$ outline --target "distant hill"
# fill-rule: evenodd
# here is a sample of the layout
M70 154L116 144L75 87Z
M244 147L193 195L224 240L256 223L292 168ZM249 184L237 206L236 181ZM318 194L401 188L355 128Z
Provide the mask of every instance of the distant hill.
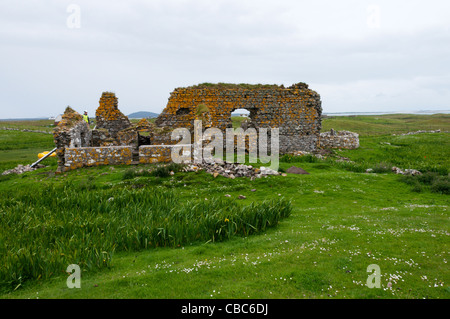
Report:
M137 112L135 112L128 115L128 118L134 119L149 118L154 118L158 117L159 114L151 112L141 111Z
M232 112L231 117L236 117L249 118L249 115L247 114L237 113L233 113Z

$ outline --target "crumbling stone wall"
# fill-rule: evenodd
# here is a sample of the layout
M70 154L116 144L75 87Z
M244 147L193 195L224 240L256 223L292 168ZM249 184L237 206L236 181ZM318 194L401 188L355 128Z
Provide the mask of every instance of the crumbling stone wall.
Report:
M99 102L99 106L96 111L96 126L92 133L93 141L92 142L93 146L115 146L124 145L124 137L126 141L136 139L137 141L137 133L134 131L129 132L128 136L119 136L119 132L129 128L132 126L129 120L118 108L118 100L114 93L110 92L103 92Z
M307 84L299 83L286 88L276 85L265 85L205 84L184 88L177 88L172 92L167 105L154 124L144 119L133 125L129 120L118 108L118 100L114 93L103 91L96 113L96 126L92 131L79 113L68 107L53 133L57 150L59 171L85 166L115 164L170 162L173 145L180 142L171 140L171 134L174 128L188 128L194 138L194 120L202 120L203 129L214 127L220 129L226 137L226 129L232 127L231 114L235 109L247 109L250 113L249 119L243 125L243 129L252 128L257 130L261 128L279 128L279 139L280 153L303 151L313 152L319 148L354 148L359 146L358 134L349 132L320 133L322 108L319 94L309 89ZM255 140L247 136L247 149L251 149ZM243 146L235 145L236 149Z
M172 160L172 150L176 147L179 152L180 156L187 155L191 154L182 154L183 150L181 145L144 145L139 147L139 162L142 164L152 163L171 162ZM191 145L183 145L188 147Z
M64 162L65 169L74 169L87 166L110 165L130 165L133 159L132 154L133 148L128 146L112 146L110 147L89 147L67 148L65 150L65 164Z
M70 107L67 107L62 117L62 119L55 128L53 132L54 139L57 149L56 153L58 157L58 171L62 171L65 166L65 151L67 148L88 147L91 145L91 139L92 135L88 125L83 119L81 115Z
M248 127L258 128L279 128L280 144L280 153L302 150L313 151L318 147L322 112L320 95L314 91L309 89L307 84L299 83L286 88L276 85L201 85L184 88L177 88L171 94L167 105L155 122L157 126L175 128L180 127L193 128L195 119L203 119L204 128L213 127L220 128L225 134L225 129L232 127L231 114L235 109L247 109L250 113ZM199 114L199 109L205 110Z
M80 114L68 107L63 115L61 120L53 131L54 138L57 149L58 163L58 172L79 167L86 166L114 164L130 164L134 161L136 161L138 144L138 133L139 129L131 124L127 117L118 109L118 102L114 93L108 92L103 92L99 102L99 106L96 111L96 125L95 129L91 130Z
M331 128L330 132L324 132L320 134L320 147L324 149L338 148L349 149L355 149L359 147L359 136L357 133L346 131L336 131Z

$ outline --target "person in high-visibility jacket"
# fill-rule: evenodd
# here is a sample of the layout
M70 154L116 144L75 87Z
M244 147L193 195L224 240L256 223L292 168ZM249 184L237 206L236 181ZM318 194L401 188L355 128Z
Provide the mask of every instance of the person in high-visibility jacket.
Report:
M90 121L88 116L88 112L86 111L84 111L83 118L86 122L88 124L90 124Z

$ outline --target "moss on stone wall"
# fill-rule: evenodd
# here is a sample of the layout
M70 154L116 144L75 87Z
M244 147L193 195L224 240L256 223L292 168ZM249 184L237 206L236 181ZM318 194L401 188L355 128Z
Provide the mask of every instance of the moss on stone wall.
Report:
M103 128L107 129L112 137L115 138L118 131L125 129L131 126L131 122L129 120L118 108L118 100L114 93L108 92L103 92L99 102L99 106L96 111L96 116L97 128Z
M132 161L132 147L122 146L118 146L114 147L92 147L70 148L65 148L65 170L74 169L87 166L112 165L129 165Z
M157 126L175 128L184 127L192 130L195 119L201 119L205 127L216 127L225 133L226 129L232 127L231 114L235 109L246 109L250 111L250 126L256 128L278 128L281 135L286 137L280 145L280 151L306 150L310 151L316 149L321 126L321 115L322 111L320 95L309 89L306 83L297 83L288 88L276 85L252 85L248 86L239 84L204 84L183 88L177 88L172 92L166 107L155 122ZM208 109L207 116L199 116L197 112L199 105L203 105ZM284 142L290 139L289 144Z
M153 145L151 146L143 146L139 147L139 161L141 164L156 163L167 162L171 162L171 153L174 146L166 145Z
M273 89L280 88L284 88L283 84L281 86L274 84L252 84L242 83L238 84L230 83L210 83L206 82L200 84L188 87L189 88L201 89L206 88L212 88L221 90L226 89L230 89L234 90L239 89L251 90L256 89L262 89L269 88Z

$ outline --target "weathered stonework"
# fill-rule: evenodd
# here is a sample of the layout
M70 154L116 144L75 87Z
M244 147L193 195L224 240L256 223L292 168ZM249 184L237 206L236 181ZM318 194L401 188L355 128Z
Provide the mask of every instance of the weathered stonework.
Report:
M139 146L139 162L142 164L152 163L167 162L172 162L171 156L172 152L175 146L181 148L181 146L169 145L150 145L146 146Z
M329 132L325 132L320 134L320 147L324 149L338 148L349 149L355 149L359 147L359 136L357 133L346 131L334 131L333 129Z
M67 107L63 115L61 120L56 127L53 132L54 139L57 149L56 153L58 157L58 171L61 171L65 165L65 151L67 148L86 147L90 146L91 137L92 137L88 124L83 120L82 116L71 108Z
M177 88L172 92L166 107L155 122L157 126L174 128L183 127L192 129L196 119L202 119L204 128L213 127L220 129L225 133L225 129L232 127L231 114L235 109L247 109L250 113L250 121L247 125L256 129L263 128L279 128L281 153L299 150L314 151L318 146L321 124L321 115L322 111L320 97L315 91L310 90L306 84L300 83L287 88L275 85L202 85L184 88ZM203 113L198 111L203 108Z
M65 150L65 162L64 166L68 169L73 169L87 166L110 165L129 165L132 161L132 152L133 148L128 146L114 146L112 147L89 147L67 148Z
M322 108L319 94L309 89L307 84L299 83L286 88L278 85L206 84L176 89L172 92L167 105L154 124L144 119L133 125L129 120L118 108L118 100L114 93L103 91L96 113L96 127L92 131L79 113L68 107L61 120L53 132L59 161L58 171L96 165L170 162L173 148L180 141L171 139L171 133L176 128L187 128L191 133L190 148L194 141L194 120L202 121L202 130L212 127L220 129L226 138L226 128L232 128L231 113L237 109L247 109L250 113L249 120L243 123L242 128L246 130L245 145L238 144L235 137L234 149L250 151L257 145L257 134L261 128L278 128L280 153L290 153L298 151L314 152L320 148L354 148L359 146L358 135L350 132L342 132L320 133ZM208 139L204 138L201 142L203 147L208 144ZM189 153L194 152L191 147Z
M108 92L103 92L99 102L99 106L96 111L96 130L107 129L109 136L107 137L111 140L105 144L109 144L122 145L117 140L118 132L127 128L131 127L131 123L128 118L118 109L118 100L114 93Z
M102 147L105 146L112 146L117 145L117 143L115 139L111 137L111 136L108 130L104 128L97 128L92 130L92 138L91 142L92 146Z

